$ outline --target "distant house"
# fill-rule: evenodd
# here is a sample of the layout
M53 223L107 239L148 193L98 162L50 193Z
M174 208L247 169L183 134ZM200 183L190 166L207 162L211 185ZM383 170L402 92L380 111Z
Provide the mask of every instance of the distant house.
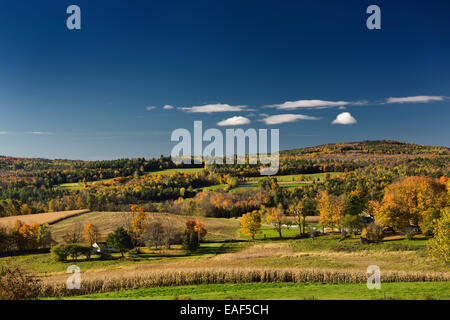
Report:
M107 242L97 242L92 245L92 248L93 246L95 252L99 254L101 254L109 251L109 249L106 243Z

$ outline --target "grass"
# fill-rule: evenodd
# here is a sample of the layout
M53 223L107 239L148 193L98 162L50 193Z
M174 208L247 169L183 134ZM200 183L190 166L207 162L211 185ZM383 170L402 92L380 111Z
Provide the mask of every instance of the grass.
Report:
M69 299L135 299L158 300L184 299L207 300L221 300L232 299L261 300L265 299L276 300L304 299L335 300L360 300L383 299L421 299L450 299L450 282L400 282L396 283L382 283L380 290L369 290L365 284L333 284L311 283L257 283L204 285L169 287L150 288L121 291L73 297Z
M101 179L99 180L94 181L90 181L83 183L84 182L74 183L67 183L59 185L60 188L68 190L80 190L86 185L91 185L97 183L108 181L111 179Z
M0 265L6 261L11 260L28 272L39 275L44 275L65 272L68 267L73 264L78 265L83 272L98 270L105 270L112 271L122 269L125 267L144 265L157 265L171 263L177 263L177 261L193 260L200 258L210 258L219 254L230 253L235 251L241 246L237 243L202 243L200 248L189 254L182 250L180 245L173 246L168 250L164 249L158 250L144 250L143 254L135 255L126 254L126 258L121 258L119 253L113 254L113 259L107 260L100 260L97 256L93 256L91 260L80 258L76 261L70 259L64 262L55 261L50 253L38 254L33 254L8 258L0 258Z
M269 226L262 226L259 233L255 236L255 239L276 238L279 238L279 233L273 227ZM299 230L295 228L285 229L287 228L282 228L282 236L285 237L293 237L298 235L299 234ZM246 236L241 233L241 237L245 239L250 239L251 237Z
M371 251L424 251L426 246L426 240L419 240L409 241L405 240L387 241L379 243L368 244L362 244L359 242L359 238L351 238L341 241L340 240L340 236L326 235L328 236L321 236L314 239L310 239L292 240L290 244L293 249L297 251L307 252L314 251L352 252Z

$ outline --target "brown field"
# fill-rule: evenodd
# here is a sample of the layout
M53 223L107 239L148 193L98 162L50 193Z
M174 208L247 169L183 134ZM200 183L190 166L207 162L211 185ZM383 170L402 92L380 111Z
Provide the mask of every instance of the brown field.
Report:
M86 209L84 210L78 210L55 212L46 213L27 215L22 215L18 216L4 217L0 218L0 226L7 227L11 227L14 225L15 221L19 220L26 224L38 223L39 224L50 224L48 225L54 224L68 218L81 215L91 211Z
M105 239L108 234L118 227L126 225L128 212L91 212L58 222L52 226L52 237L58 242L62 242L62 237L73 225L78 224L83 226L90 223L98 227L101 239ZM239 238L239 219L204 218L199 219L205 226L207 232L206 240L228 239ZM146 214L149 221L162 219L167 220L169 224L173 225L178 229L184 230L186 219L194 219L197 217L192 217L167 213L152 212Z

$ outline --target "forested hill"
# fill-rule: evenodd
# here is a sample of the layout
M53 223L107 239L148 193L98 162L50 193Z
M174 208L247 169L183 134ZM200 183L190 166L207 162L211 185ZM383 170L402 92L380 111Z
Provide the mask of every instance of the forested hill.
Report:
M328 144L313 147L309 147L282 151L282 155L294 156L295 155L304 155L313 153L320 154L337 154L348 153L371 154L410 154L408 155L422 154L450 155L450 148L446 147L421 145L411 143L407 143L391 140L376 140L372 141L366 141L342 143Z

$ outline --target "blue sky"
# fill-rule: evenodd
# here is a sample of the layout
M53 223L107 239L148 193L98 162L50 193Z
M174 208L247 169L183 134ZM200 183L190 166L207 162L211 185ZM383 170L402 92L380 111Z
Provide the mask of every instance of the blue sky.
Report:
M0 12L0 155L80 159L109 159L140 156L151 157L168 154L174 145L170 140L171 131L178 128L193 130L193 120L203 120L203 128L232 128L216 124L231 118L223 124L244 123L234 128L280 128L280 149L349 141L391 139L424 144L449 146L450 86L450 3L446 1L236 1L125 1L43 0L37 1L3 0ZM80 5L82 15L82 30L76 31L66 29L66 8L72 4ZM381 7L382 30L366 29L366 7L375 3ZM210 113L200 112L206 104ZM341 117L339 123L331 124L341 113Z

